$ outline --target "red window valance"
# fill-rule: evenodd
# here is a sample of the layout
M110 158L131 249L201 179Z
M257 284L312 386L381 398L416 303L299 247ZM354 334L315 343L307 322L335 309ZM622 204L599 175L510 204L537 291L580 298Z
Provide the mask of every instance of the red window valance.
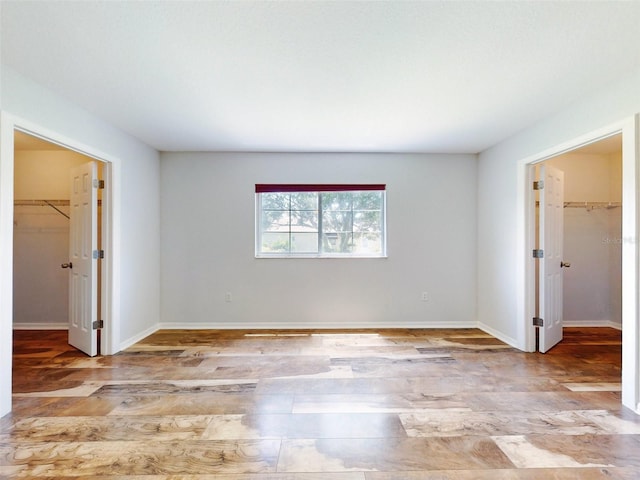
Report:
M255 193L272 193L295 192L330 192L353 191L383 191L387 188L385 184L255 184Z

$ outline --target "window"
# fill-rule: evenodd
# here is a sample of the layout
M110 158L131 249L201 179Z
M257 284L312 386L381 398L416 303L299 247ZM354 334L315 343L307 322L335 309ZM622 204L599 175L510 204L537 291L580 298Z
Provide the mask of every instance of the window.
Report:
M385 185L354 185L256 184L256 256L261 257L384 257L386 253L385 228Z

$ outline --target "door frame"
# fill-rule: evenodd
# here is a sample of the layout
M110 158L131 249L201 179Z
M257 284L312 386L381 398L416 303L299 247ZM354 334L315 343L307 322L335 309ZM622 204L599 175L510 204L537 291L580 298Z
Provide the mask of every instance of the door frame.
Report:
M640 294L639 261L640 225L638 206L640 202L640 189L639 116L632 117L568 141L521 160L518 165L518 206L521 213L519 217L522 223L518 226L521 257L520 266L521 295L518 304L519 317L519 339L525 350L531 352L535 351L535 328L531 320L535 315L535 261L531 253L535 246L535 195L532 186L535 176L535 165L549 159L617 134L622 134L622 167L623 173L622 200L622 328L624 333L622 344L622 404L640 414L640 337L639 298Z
M0 160L0 213L0 230L4 239L13 239L13 187L14 147L13 136L15 131L20 131L82 154L102 163L105 187L102 193L102 248L105 252L105 257L102 261L101 284L101 318L105 321L100 337L100 350L103 355L111 355L120 351L119 340L120 334L119 313L120 255L120 203L119 180L121 165L118 159L87 145L10 114L3 112L0 123ZM12 330L13 262L13 248L1 248L0 253L0 264L2 268L2 278L0 278L0 298L0 325L4 326L3 331L7 331L7 323ZM9 342L8 353L12 352L12 334L0 340ZM4 345L0 351L6 351Z

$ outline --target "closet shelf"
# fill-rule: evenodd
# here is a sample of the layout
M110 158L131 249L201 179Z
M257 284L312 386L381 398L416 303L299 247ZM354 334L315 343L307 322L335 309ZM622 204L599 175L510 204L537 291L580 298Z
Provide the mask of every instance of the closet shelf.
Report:
M70 200L55 199L49 200L42 199L20 200L16 199L14 202L14 207L27 206L38 206L49 207L53 209L60 214L68 219L70 219L69 215L58 208L59 207L70 207ZM102 203L101 199L97 199L97 206L101 207Z
M66 207L70 206L70 200L40 200L37 199L33 200L14 200L14 206L44 206L49 207L53 209L61 215L69 219L71 219L69 215L58 208L59 207Z
M70 206L70 200L67 199L63 200L59 199L47 200L33 199L35 200L14 200L14 206L47 206L66 207ZM102 205L102 200L98 199L97 203L98 207Z
M564 202L564 208L584 208L588 210L599 209L609 209L618 208L622 206L622 202Z
M52 206L50 205L57 206L69 206L71 201L67 200L41 200L38 199L34 200L14 200L14 206Z

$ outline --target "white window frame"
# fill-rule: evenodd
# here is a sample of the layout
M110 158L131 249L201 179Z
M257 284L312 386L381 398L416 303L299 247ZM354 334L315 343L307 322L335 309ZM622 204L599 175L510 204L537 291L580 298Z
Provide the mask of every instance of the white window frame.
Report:
M341 188L339 184L336 190L330 190L331 186L318 185L318 190L305 189L300 191L292 190L287 190L277 193L298 193L302 192L318 194L318 252L309 253L281 252L261 252L263 230L262 227L262 206L261 195L269 192L259 192L256 184L255 203L255 258L348 258L387 258L387 241L386 212L386 185L380 185L379 188L371 188L371 186L363 185L362 189L358 190L357 186L349 185L348 188ZM349 253L323 252L321 239L323 234L322 225L322 214L321 195L325 193L336 192L349 192L374 191L381 193L381 220L380 224L381 230L381 251L379 254L375 253Z

